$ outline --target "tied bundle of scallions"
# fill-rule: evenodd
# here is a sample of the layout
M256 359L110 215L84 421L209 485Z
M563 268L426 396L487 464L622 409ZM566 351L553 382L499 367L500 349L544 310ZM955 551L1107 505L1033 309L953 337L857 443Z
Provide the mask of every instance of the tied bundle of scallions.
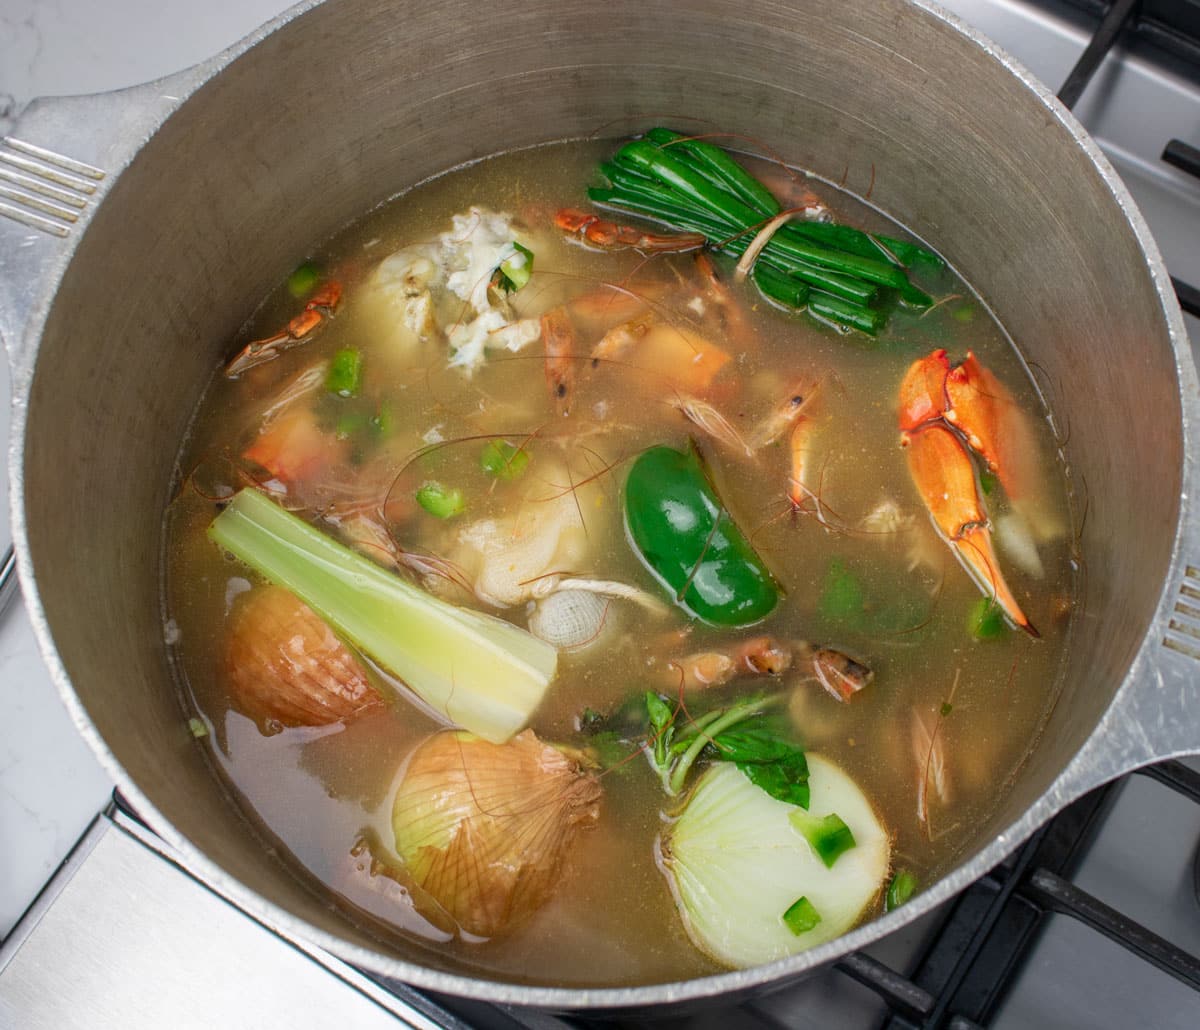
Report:
M588 189L589 198L600 207L643 217L681 231L702 233L716 250L738 257L750 246L759 230L781 212L780 204L767 188L717 145L660 127L625 145L599 169L611 185ZM910 242L870 234L845 225L828 222L792 221L778 228L753 263L752 279L770 301L791 309L801 309L840 326L874 335L884 326L893 299L918 307L928 307L933 299L909 281L907 267L917 262L938 269L944 264L937 255Z

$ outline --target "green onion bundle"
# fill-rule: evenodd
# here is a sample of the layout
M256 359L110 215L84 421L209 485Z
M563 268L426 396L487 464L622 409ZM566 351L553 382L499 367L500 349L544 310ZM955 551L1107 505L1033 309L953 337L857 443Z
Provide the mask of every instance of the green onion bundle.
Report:
M602 208L638 215L680 231L702 233L714 248L736 257L745 252L762 225L780 213L780 205L767 188L719 147L660 127L621 147L611 162L601 163L600 170L611 186L588 189L589 199ZM815 316L874 336L885 323L891 299L926 308L933 300L910 282L905 267L918 262L940 269L942 262L935 254L910 242L872 235L845 225L813 222L792 222L779 227L755 261L751 277L768 300L790 309L806 308Z

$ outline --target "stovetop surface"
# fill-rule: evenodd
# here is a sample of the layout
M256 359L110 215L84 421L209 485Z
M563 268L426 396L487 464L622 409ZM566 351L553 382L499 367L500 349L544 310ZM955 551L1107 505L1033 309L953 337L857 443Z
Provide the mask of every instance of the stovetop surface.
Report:
M104 90L140 82L206 58L287 7L278 0L211 0L201 7L178 0L113 0L100 6L85 0L0 0L0 131L6 114L36 95ZM0 691L8 692L8 716L0 725L0 934L4 936L111 794L112 785L75 732L42 667L23 608L18 602L0 621ZM1200 71L1135 44L1108 58L1075 109L1132 190L1174 276L1200 283L1200 184L1158 160L1163 146L1172 137L1200 146ZM1072 920L1055 916L1023 969L1019 984L990 1026L1193 1027L1200 1025L1200 995ZM1200 842L1200 809L1153 780L1135 776L1119 787L1114 805L1074 881L1193 954L1200 953L1200 910L1196 903L1193 861ZM1033 7L1017 0L951 0L947 7L1007 48L1053 88L1060 84L1084 48L1093 24L1075 5ZM848 977L832 971L733 1013L724 1010L688 1020L687 1026L876 1027L886 1015L877 997ZM906 969L937 922L932 916L870 950L893 968ZM1188 319L1194 350L1200 340L1200 322ZM7 501L7 482L0 476L0 500ZM0 431L7 436L7 410Z

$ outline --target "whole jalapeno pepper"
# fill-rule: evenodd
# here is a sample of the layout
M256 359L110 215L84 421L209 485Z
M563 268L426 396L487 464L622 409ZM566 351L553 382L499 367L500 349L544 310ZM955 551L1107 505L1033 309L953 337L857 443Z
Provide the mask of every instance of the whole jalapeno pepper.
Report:
M634 548L653 575L670 591L675 602L695 617L713 625L741 627L760 621L775 608L781 589L720 500L694 441L683 452L666 446L651 447L637 458L626 480L624 501L627 535Z

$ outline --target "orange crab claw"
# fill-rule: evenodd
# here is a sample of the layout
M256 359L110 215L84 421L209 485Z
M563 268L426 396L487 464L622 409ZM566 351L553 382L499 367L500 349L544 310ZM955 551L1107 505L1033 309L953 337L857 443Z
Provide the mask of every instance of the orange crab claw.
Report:
M968 351L966 360L947 374L945 387L948 404L945 419L962 431L972 449L976 451L1000 480L1009 498L1016 504L1040 490L1040 477L1037 464L1031 456L1038 453L1032 427L1027 416L1004 385Z
M306 304L305 311L311 311L318 308L334 310L340 302L342 295L342 287L339 281L333 280L326 283L313 293Z
M900 387L899 396L900 407L899 414L900 427L902 431L914 430L925 422L942 416L946 406L946 381L951 368L945 349L937 349L925 357L917 360L910 366Z
M301 313L290 320L282 330L271 336L250 342L229 361L225 368L225 376L235 377L259 365L274 359L281 353L307 338L340 303L343 289L339 281L331 280L320 287L310 298Z
M311 307L289 321L285 330L276 336L275 340L299 340L314 331L326 317L318 310ZM261 344L266 341L257 341Z
M1040 636L1023 612L1004 579L991 543L990 528L977 491L974 469L968 452L954 432L935 422L902 437L907 450L910 474L941 535L954 549L967 570L985 592L994 598L1011 621L1034 637Z

